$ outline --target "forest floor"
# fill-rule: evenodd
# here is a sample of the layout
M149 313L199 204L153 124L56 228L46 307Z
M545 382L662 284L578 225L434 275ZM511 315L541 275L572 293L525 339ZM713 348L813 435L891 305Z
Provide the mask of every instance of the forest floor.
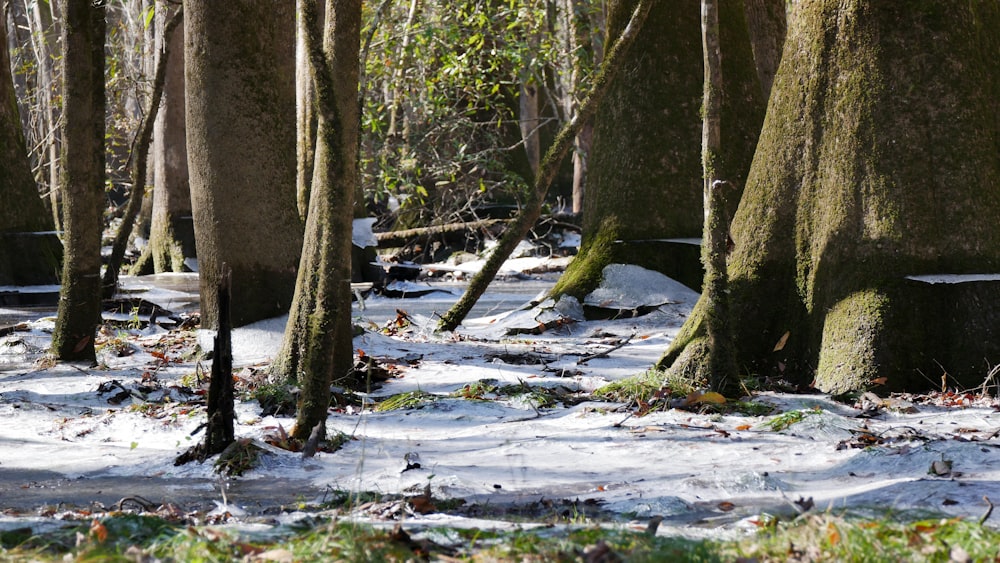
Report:
M266 414L251 394L259 386L280 343L285 319L273 319L235 330L233 346L238 372L237 437L258 446L256 464L239 477L219 476L210 462L174 466L176 456L201 439L208 361L198 358L212 344L209 332L142 327L140 315L124 315L118 327L102 330L98 365L56 364L45 356L53 323L51 313L3 310L8 317L23 314L25 322L0 339L0 530L29 526L39 532L108 511L133 510L246 529L274 529L317 514L336 515L379 525L401 522L412 531L446 528L525 529L557 525L599 525L641 530L662 518L657 533L700 538L737 538L767 520L825 511L871 516L982 518L1000 496L1000 417L997 400L988 394L951 390L918 396L790 394L751 384L738 402L699 392L661 393L637 402L622 395L596 395L596 389L647 371L673 338L697 298L695 291L645 270L622 270L593 295L590 304L619 312L616 319L583 322L579 309L548 303L520 308L551 283L552 273L497 284L480 304L479 315L453 333L436 334L434 312L442 313L460 296L461 284L439 282L401 286L412 298L371 297L355 305L356 322L367 329L353 343L381 380L364 392L339 391L327 423L328 434L342 442L311 458L281 448L294 421L288 414ZM126 285L167 309L191 309L195 275L178 275L158 284L134 277ZM635 318L624 313L641 307L653 311Z

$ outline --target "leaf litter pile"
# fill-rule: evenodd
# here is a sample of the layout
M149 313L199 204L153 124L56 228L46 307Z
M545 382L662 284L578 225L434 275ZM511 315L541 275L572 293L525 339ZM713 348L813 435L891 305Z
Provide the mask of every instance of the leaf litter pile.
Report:
M273 319L234 331L238 442L205 464L173 465L176 455L202 437L209 363L202 359L212 336L185 325L168 330L152 324L103 329L97 367L54 363L45 356L53 318L20 323L0 339L0 464L1 530L44 526L116 511L155 515L181 522L281 525L322 514L393 526L403 521L411 531L441 527L498 529L591 523L697 537L731 537L774 521L827 510L879 518L887 513L991 521L992 499L1000 499L1000 415L996 398L985 389L963 392L945 388L933 394L880 396L877 390L843 397L779 392L777 382L746 383L744 398L730 398L663 380L648 371L683 323L698 295L668 279L647 276L641 283L658 283L657 288L602 287L601 303L617 309L638 308L633 298L618 306L607 295L657 295L645 315L584 322L569 305L546 302L469 321L455 333L434 333L434 316L406 311L432 309L443 313L458 291L413 299L370 298L357 312L356 363L353 378L332 390L326 440L307 456L290 436L297 389L268 383L268 363L279 345L285 319Z

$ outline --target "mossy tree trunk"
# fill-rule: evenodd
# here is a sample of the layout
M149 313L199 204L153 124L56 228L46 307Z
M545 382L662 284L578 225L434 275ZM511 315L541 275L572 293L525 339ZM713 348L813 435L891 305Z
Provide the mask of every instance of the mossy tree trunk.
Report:
M304 230L296 208L295 179L294 3L229 0L220 2L189 2L184 5L186 124L189 173L199 269L202 318L212 324L217 316L216 289L219 285L221 264L227 263L232 270L232 319L235 327L286 313L291 303Z
M474 276L464 294L439 321L437 330L453 330L462 322L495 277L500 268L520 241L524 238L540 216L545 196L559 169L560 164L572 146L583 124L592 118L613 85L617 84L619 76L629 53L641 34L654 3L652 0L640 0L610 49L607 58L602 62L591 91L572 120L563 125L546 154L534 179L533 186L517 216L510 224L480 271Z
M180 272L188 270L184 260L197 257L193 222L187 156L184 88L184 28L180 27L167 37L163 32L158 35L157 42L169 48L163 99L155 124L153 150L154 186L152 197L151 223L148 249L152 260L152 270L156 272ZM163 31L168 3L164 2L158 5L157 27Z
M580 253L551 292L553 296L567 294L581 299L599 285L603 268L612 263L634 264L655 270L698 288L702 276L697 245L671 243L664 240L699 238L702 232L703 204L701 155L702 59L698 0L656 2L637 43L622 68L623 77L613 86L595 118L583 215L584 236ZM763 104L751 51L742 0L719 0L719 14L724 88L721 94L722 149L717 162L718 174L736 186L729 207L734 207L744 183L763 118ZM617 0L611 4L608 19L609 35L617 35L635 4L634 0Z
M1000 4L993 2L948 3L925 1L901 3L872 0L817 0L798 3L775 82L766 120L744 196L731 227L735 246L729 265L737 359L741 368L759 376L778 376L836 393L885 381L889 389L922 389L948 383L970 388L981 384L990 365L1000 363L1000 281L928 285L907 275L1000 273L1000 97ZM663 362L680 372L699 361L700 354L690 351L701 328L697 309Z
M39 234L53 229L53 218L46 210L32 174L18 110L10 67L6 26L0 24L0 117L0 285L57 284L62 250L61 243L54 233Z
M102 210L104 206L105 152L105 84L104 79L105 5L87 0L66 0L63 5L63 99L64 109L62 175L60 179L63 205L65 253L59 307L52 340L52 351L59 358L65 360L91 360L95 358L94 338L101 316L101 254Z
M317 102L318 117L315 162L306 227L306 234L294 299L283 343L272 369L275 378L298 382L301 392L294 437L306 440L311 431L326 420L330 399L330 384L348 375L353 363L350 283L351 277L351 237L355 189L359 180L358 167L359 106L357 102L361 16L361 0L327 0L325 25L319 15L318 0L304 0L301 16L305 33L305 46Z
M119 273L128 243L145 198L148 174L149 151L153 138L154 128L160 109L170 57L169 43L165 43L162 51L157 58L151 90L144 115L140 122L139 129L130 158L131 167L130 174L132 187L119 229L115 235L102 280L102 295L105 300L113 298L118 288ZM172 15L170 22L164 27L164 32L169 35L181 24L184 15L181 8Z

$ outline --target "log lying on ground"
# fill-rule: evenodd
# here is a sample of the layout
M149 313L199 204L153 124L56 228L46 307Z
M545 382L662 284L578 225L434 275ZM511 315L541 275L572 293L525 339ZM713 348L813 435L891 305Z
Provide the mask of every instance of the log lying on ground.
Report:
M486 219L476 221L452 223L448 224L378 233L375 234L380 247L385 248L400 247L413 242L423 243L436 238L443 238L447 240L451 240L466 233L488 228L497 224L510 222L506 219Z

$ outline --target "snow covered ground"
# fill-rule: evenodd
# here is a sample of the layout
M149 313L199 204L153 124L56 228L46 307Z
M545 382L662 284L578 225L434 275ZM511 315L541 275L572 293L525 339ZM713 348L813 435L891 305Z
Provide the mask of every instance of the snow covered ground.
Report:
M767 514L792 515L801 510L847 509L879 515L895 510L979 518L987 511L989 499L1000 500L1000 416L993 398L957 393L887 399L867 395L855 404L843 404L823 395L755 394L753 401L775 406L767 415L703 414L678 408L637 417L631 406L592 399L594 388L647 370L665 349L698 298L694 292L656 273L622 267L608 271L607 283L583 304L625 311L645 307L653 311L640 317L582 321L582 304L544 302L530 309L517 309L549 282L511 282L488 295L482 309L493 315L469 320L455 333L435 334L433 311L443 313L460 293L455 284L433 284L439 290L417 299L370 298L354 309L359 322L378 329L404 309L411 322L388 333L371 330L355 339L355 348L384 364L397 365L397 376L365 396L365 405L338 408L328 417L328 433L341 432L353 438L339 451L307 458L266 445L261 467L239 478L219 478L209 463L174 466L176 455L199 440L204 413L191 389L211 366L189 359L196 340L207 346L212 339L158 329L121 329L106 333L98 367L53 363L45 359L53 318L35 319L0 340L0 482L0 527L93 504L135 506L138 495L154 506L171 503L186 511L223 510L242 520L321 502L339 493L421 494L429 484L435 503L464 499L462 508L405 515L410 524L504 526L504 514L527 514L528 523L562 507L622 523L663 516L660 533L735 534ZM285 319L274 319L236 330L233 350L242 378L262 372L279 346ZM291 417L262 416L257 402L238 403L237 436L260 442L292 426ZM425 394L418 406L379 413L371 407L387 397L418 391ZM151 287L144 297L168 306L191 302L189 292ZM377 520L380 516L370 510L357 516Z

